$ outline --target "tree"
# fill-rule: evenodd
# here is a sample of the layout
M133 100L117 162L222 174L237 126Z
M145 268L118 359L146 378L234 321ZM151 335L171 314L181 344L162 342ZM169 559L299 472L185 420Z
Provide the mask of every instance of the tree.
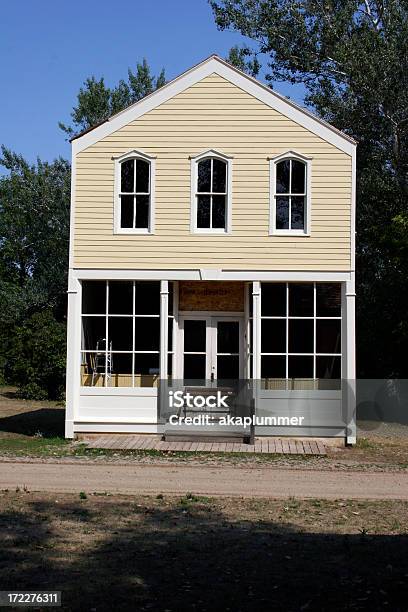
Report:
M254 42L256 48L250 52L246 46L245 57L264 57L267 65L266 79L270 82L284 80L305 85L307 93L305 102L326 120L355 138L359 143L357 161L357 269L358 294L357 307L358 371L360 376L408 376L408 333L406 321L406 305L408 301L408 271L406 229L408 222L408 4L405 0L225 0L211 2L218 28L236 30ZM376 333L371 332L375 321Z
M114 114L122 110L131 104L138 101L162 86L166 83L164 68L157 77L153 76L147 62L144 58L142 63L137 63L135 74L129 67L127 82L121 79L115 88L107 88L103 76L99 81L93 76L86 79L77 96L77 105L71 111L72 125L68 126L60 122L59 126L70 138L79 133L104 121Z
M36 350L32 342L32 355L36 354L37 374L32 382L39 386L41 381L46 381L39 373L49 371L49 365L61 351L61 328L65 328L69 233L70 183L70 164L61 158L50 163L37 160L36 164L30 164L22 157L3 147L0 162L10 173L0 179L0 378L6 377L18 385L30 388L29 374L34 372L28 361L21 358L25 351L24 344L30 345L30 330L37 339L43 336L48 343L49 354ZM55 388L50 387L52 378L48 377L45 392L52 396L59 395L61 388L61 377L54 379ZM32 317L39 317L35 326L27 326ZM25 375L22 367L17 368L12 364L25 362ZM60 333L53 333L51 318ZM42 317L42 312L48 312L47 317Z
M241 48L237 45L230 49L228 57L226 59L230 64L254 77L258 76L261 66L259 62L255 53L245 46Z

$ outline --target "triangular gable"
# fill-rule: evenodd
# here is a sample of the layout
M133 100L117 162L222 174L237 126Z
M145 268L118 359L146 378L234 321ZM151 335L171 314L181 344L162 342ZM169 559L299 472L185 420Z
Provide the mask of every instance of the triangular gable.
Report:
M210 75L215 73L238 87L275 110L349 155L353 154L356 144L353 139L300 106L289 100L228 63L217 56L213 55L199 64L185 72L154 92L120 112L114 115L101 124L72 139L72 146L74 155L128 124Z

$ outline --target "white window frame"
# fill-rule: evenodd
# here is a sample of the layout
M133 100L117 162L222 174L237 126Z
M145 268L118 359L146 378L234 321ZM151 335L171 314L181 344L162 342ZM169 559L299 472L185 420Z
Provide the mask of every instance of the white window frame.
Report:
M190 229L192 233L199 234L208 234L212 235L217 234L231 234L232 228L232 156L226 155L213 149L211 149L194 156L190 156L191 164L191 212ZM226 203L225 228L197 228L197 197L198 163L207 158L218 159L226 163L227 176L226 185Z
M312 157L308 157L293 151L287 151L277 156L269 157L270 169L270 221L269 234L280 236L310 236L311 232L311 175ZM305 222L304 229L276 229L276 197L280 195L284 196L286 194L277 194L276 189L276 168L278 163L286 159L299 161L305 164L305 177L306 183L305 196L306 200L305 205Z
M276 284L285 284L286 302L285 315L266 315L260 314L260 324L262 330L262 321L269 320L281 320L285 322L285 352L266 352L261 350L261 343L259 349L260 359L264 356L272 356L285 357L285 378L280 379L285 382L287 390L289 388L290 382L295 377L289 377L289 357L308 357L313 358L313 377L309 379L315 381L322 380L337 380L331 379L317 378L317 368L316 366L318 357L325 357L340 358L340 363L341 373L340 378L343 378L343 331L342 327L343 317L343 307L341 303L340 315L321 316L317 314L317 285L325 284L318 282L305 282L304 284L313 285L313 314L305 316L295 315L290 314L289 303L289 297L290 287L301 283L293 282L288 282ZM305 353L290 352L289 347L289 323L294 320L307 320L313 322L313 351ZM339 351L326 353L317 351L317 322L323 320L336 320L340 322L340 342ZM262 287L268 282L261 282L261 297L262 295ZM263 333L260 331L261 338ZM254 353L251 353L252 358Z
M155 164L156 158L139 150L132 150L118 157L114 158L115 166L114 207L114 234L141 234L145 235L154 234L155 212ZM121 165L124 161L139 159L148 162L150 170L149 176L150 182L150 195L149 218L148 228L121 228L121 221L120 189L121 185Z

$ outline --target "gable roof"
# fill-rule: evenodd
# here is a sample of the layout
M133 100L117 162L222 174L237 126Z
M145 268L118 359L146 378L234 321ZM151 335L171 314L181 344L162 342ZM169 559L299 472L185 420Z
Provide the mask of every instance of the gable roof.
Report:
M86 130L71 139L74 154L83 150L136 119L208 76L215 73L219 75L264 103L351 156L356 145L355 140L301 106L286 98L230 64L216 55L212 55L180 75L157 90L97 125Z

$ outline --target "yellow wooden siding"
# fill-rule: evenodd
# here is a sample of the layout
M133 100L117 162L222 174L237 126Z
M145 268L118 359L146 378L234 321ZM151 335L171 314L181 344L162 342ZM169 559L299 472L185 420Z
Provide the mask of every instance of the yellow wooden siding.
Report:
M346 271L350 269L351 158L346 154L214 73L141 117L77 154L75 207L74 266L78 268L216 268L244 270L293 270ZM269 156L279 155L289 149L312 157L312 201L311 236L269 236ZM194 235L190 231L190 157L211 148L233 156L232 185L232 233L228 235ZM156 157L155 235L113 235L114 164L111 156L117 156L136 148Z

